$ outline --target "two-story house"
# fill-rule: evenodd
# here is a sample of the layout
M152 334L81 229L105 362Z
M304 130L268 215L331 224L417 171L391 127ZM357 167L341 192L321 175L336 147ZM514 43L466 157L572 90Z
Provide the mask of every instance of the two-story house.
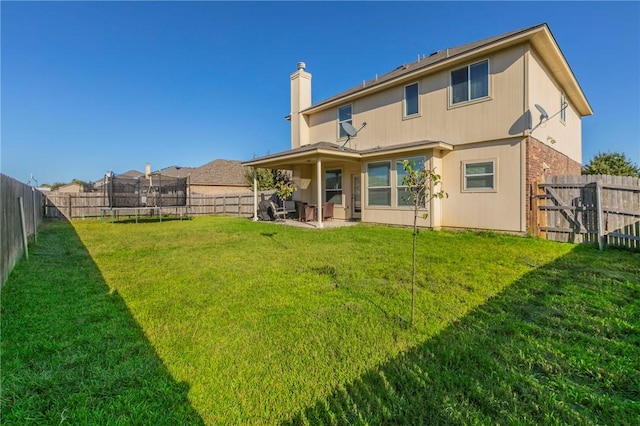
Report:
M420 219L420 226L487 229L514 232L528 231L532 186L543 175L581 174L581 118L592 114L592 110L573 73L547 25L543 24L456 47L441 50L312 105L311 75L300 62L291 79L291 150L254 159L243 164L248 166L291 170L298 189L293 198L319 206L328 201L335 202L334 217L340 219L359 219L365 222L410 225L414 214L405 201L402 163L406 158L423 164L442 176L442 189L448 193L448 198L430 201L427 220ZM358 135L349 137L355 128Z

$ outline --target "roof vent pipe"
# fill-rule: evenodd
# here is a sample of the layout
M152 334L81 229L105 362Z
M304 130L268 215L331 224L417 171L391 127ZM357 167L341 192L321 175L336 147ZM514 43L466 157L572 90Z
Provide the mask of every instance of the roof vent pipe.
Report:
M304 71L306 67L306 66L305 62L298 62L297 65L297 70L302 70Z

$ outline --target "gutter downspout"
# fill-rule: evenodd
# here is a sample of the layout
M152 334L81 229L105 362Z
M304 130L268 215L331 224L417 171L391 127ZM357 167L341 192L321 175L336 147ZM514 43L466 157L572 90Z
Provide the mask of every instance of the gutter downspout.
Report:
M530 128L526 125L524 130L523 139L520 143L520 154L521 158L520 171L520 188L521 192L520 211L520 232L527 232L528 228L527 217L527 204L531 211L531 197L527 201L527 188L528 160L527 156L530 134ZM529 110L529 95L530 89L529 74L530 48L530 44L526 44L524 48L523 85L523 117L529 112L528 119L532 120ZM533 123L526 123L530 125Z

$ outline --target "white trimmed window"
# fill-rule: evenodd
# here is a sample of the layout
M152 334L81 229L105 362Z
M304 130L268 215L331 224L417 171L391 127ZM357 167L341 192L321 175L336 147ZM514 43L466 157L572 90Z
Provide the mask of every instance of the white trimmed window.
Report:
M489 96L489 61L486 60L451 71L450 75L451 83L450 91L451 95L451 105L457 104L483 98Z
M398 207L405 206L413 206L413 195L404 184L403 180L407 173L404 169L404 160L396 160L396 183L397 197L396 202ZM424 170L425 161L424 157L415 157L413 158L406 158L412 166L414 170ZM424 201L420 204L424 207Z
M404 117L410 117L419 115L419 85L417 82L410 85L404 87Z
M337 205L342 205L342 170L338 169L333 170L325 170L325 202L332 202Z
M342 123L346 122L352 125L352 105L346 105L338 108L338 138L340 139L347 138L348 135L342 127Z
M467 161L462 163L463 173L463 190L471 192L478 191L496 191L496 160L484 160L482 161Z
M385 161L386 162L369 163L367 166L367 176L368 204L370 206L391 206L391 162Z

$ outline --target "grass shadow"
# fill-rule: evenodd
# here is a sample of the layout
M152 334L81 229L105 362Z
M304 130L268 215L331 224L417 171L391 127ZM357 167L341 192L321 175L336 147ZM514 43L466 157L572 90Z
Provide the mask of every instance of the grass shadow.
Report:
M281 249L288 249L288 247L286 243L286 237L287 239L286 230L283 234L283 239L284 237L285 241L280 241L275 237L278 236L278 232L261 232L260 235L266 238L268 238L276 245Z
M570 253L545 266L534 269L506 289L431 339L386 363L370 370L352 382L336 387L331 394L295 415L284 424L608 424L636 424L640 416L640 374L636 364L640 356L640 260L637 254L611 251L603 254L588 246L579 246Z
M204 423L187 398L190 385L173 379L119 294L110 291L100 272L70 224L65 221L47 221L39 234L38 243L31 248L29 261L23 261L18 264L2 289L1 309L2 313L2 393L1 402L2 424L109 424L198 425Z

